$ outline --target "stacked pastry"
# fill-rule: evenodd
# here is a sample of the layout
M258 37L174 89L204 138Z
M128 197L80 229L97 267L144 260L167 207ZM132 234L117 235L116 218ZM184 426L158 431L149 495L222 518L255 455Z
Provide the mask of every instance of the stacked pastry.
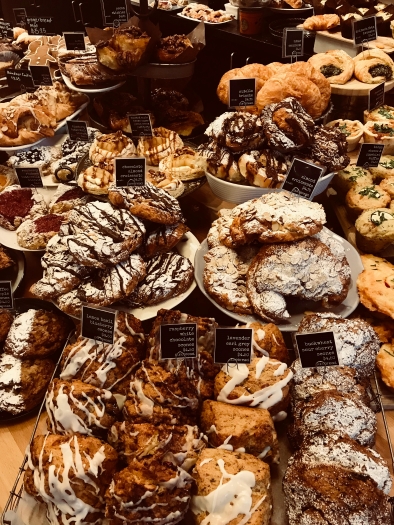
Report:
M334 331L341 366L335 367L302 368L299 361L293 363L294 378L292 388L292 401L293 423L289 429L289 438L293 446L299 448L290 459L283 481L283 486L290 525L302 523L330 523L334 525L342 523L343 515L349 522L369 525L390 523L390 506L388 498L392 483L389 468L377 452L369 448L374 444L377 424L375 413L371 410L368 388L368 377L373 373L376 355L381 344L373 329L362 319L343 319L331 314L311 314L305 316L299 328L298 333Z
M198 147L199 154L206 159L208 172L221 179L249 185L270 188L281 188L294 156L325 167L329 173L345 168L348 164L346 137L338 127L332 128L315 125L311 117L294 97L287 97L280 102L266 105L260 115L247 112L227 112L218 117L207 129L205 133L209 138L209 142Z
M206 263L203 275L204 286L209 295L224 308L246 315L256 314L268 322L286 322L290 317L286 302L287 296L319 302L328 307L340 304L347 296L350 283L350 269L343 246L339 241L322 230L326 217L321 205L300 199L286 192L268 194L240 205L231 210L222 210L208 233L207 241L209 250L204 257Z
M60 316L48 311L31 309L25 312L15 316L7 310L0 310L0 343L3 347L3 352L0 358L0 412L4 415L19 415L37 406L43 398L55 368L53 357L56 352L62 349L68 335L69 326Z
M52 238L42 259L44 275L30 290L40 298L54 300L61 310L75 317L80 316L82 303L86 302L99 306L108 306L119 301L126 301L129 307L140 307L157 304L169 298L177 296L187 290L193 281L193 266L189 260L172 250L187 231L178 201L162 190L148 184L142 187L114 188L110 190L108 203L96 201L77 206L70 211L61 226L58 235ZM55 206L64 206L62 196L58 196ZM69 200L75 200L72 188Z

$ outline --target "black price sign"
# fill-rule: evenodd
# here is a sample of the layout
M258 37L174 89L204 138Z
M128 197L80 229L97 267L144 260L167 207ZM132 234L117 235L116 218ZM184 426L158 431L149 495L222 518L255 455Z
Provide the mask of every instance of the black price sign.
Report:
M385 83L383 82L370 90L369 95L368 108L370 111L384 104L385 92Z
M0 20L0 33L3 38L8 38L6 37L13 38L13 32L11 23L7 22L3 20Z
M353 38L355 46L363 44L365 42L373 41L377 39L377 31L376 16L370 16L357 21L353 20L352 24L353 32Z
M215 331L215 346L214 363L239 363L250 364L251 360L253 336L253 329L221 328L217 328Z
M13 309L13 299L12 286L11 281L0 281L0 308L7 309Z
M72 51L84 51L86 50L85 39L85 34L82 32L64 32L63 35L65 41L66 49Z
M367 143L362 143L360 151L357 161L356 165L363 167L376 167L378 166L383 152L384 146L383 144Z
M132 137L153 136L151 119L149 114L129 114L128 116L132 133Z
M24 87L26 91L35 91L35 88L30 70L26 70L20 69L21 70L12 69L8 69L6 72L7 82L8 80L8 86L12 89L16 91L24 91L23 88Z
M29 27L29 33L32 35L55 35L56 33L54 25L54 16L27 16L26 20Z
M164 325L160 327L160 335L161 359L190 358L197 358L197 324L193 323L185 323L181 324Z
M245 79L233 79L229 81L229 106L232 107L247 106L251 106L255 105L256 87L256 82L254 78L247 78Z
M304 32L302 29L290 28L283 28L283 33L282 58L299 56L303 56L304 46Z
M87 123L83 121L68 120L67 122L68 132L69 136L72 141L76 141L89 142L89 138L87 126Z
M283 184L282 189L290 192L306 199L310 200L318 183L320 178L325 171L326 168L313 164L297 158L294 158L287 174L286 179Z
M305 368L313 368L317 366L339 366L339 361L334 334L333 332L317 332L319 333L296 334L296 342L302 367Z
M21 27L25 27L27 15L26 10L25 8L13 8L14 17L15 17L16 26Z
M82 325L81 334L82 336L102 343L113 344L114 340L114 335L116 320L116 311L113 311L91 307L83 305L82 308Z
M28 168L16 167L15 169L21 188L42 188L43 186L40 169L38 168Z
M145 186L146 158L115 158L115 179L117 187L134 186Z
M52 86L53 84L49 66L45 66L31 65L29 68L31 72L32 77L34 86Z
M103 15L103 22L104 26L112 26L115 22L124 23L128 21L128 17L127 4L126 0L101 0Z

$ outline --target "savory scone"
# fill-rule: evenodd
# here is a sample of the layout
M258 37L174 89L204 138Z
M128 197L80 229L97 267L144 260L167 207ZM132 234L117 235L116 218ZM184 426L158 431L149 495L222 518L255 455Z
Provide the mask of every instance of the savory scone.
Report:
M346 208L350 219L355 220L362 212L372 210L370 209L385 208L391 201L390 195L380 187L376 185L369 185L365 186L357 185L350 189L346 195Z
M355 223L357 247L365 253L377 253L390 245L394 240L394 211L386 208L373 208L360 214Z
M277 326L272 323L264 324L257 322L249 322L244 325L239 325L236 327L241 329L250 328L253 330L253 352L256 357L262 357L263 355L267 355L272 359L287 363L289 362L289 353L282 334Z
M370 172L374 178L381 179L388 178L394 176L394 156L390 155L382 155L379 162L378 166L369 168Z
M394 121L389 121L371 121L367 122L364 126L364 142L369 143L378 143L384 145L383 152L384 155L394 155Z
M376 311L386 315L394 319L394 266L385 259L372 255L361 255L362 262L364 266L364 271L358 276L357 285L360 301L365 307L372 311Z
M364 123L367 123L369 121L375 121L394 120L394 107L384 104L372 110L364 110Z
M215 448L238 452L245 452L261 459L267 463L279 463L279 445L277 436L273 421L268 411L264 409L255 410L252 408L241 406L232 406L228 404L210 400L206 400L203 404L201 415L201 428L208 438L208 443Z
M14 319L14 317L10 311L5 309L0 309L0 343L3 343L5 341L12 324Z
M335 175L332 183L333 187L337 190L338 194L341 198L344 198L347 192L355 186L359 185L366 186L373 186L373 178L371 174L371 170L366 170L365 168L352 164L341 170Z
M352 151L356 149L363 135L364 129L363 125L360 121L356 120L341 119L337 119L328 123L326 126L330 128L334 127L339 128L342 133L346 136L347 148L348 152Z
M394 344L383 344L377 356L376 361L376 365L381 375L383 381L389 388L394 389Z
M196 525L201 525L207 523L241 523L245 525L269 525L272 514L272 503L270 470L268 465L250 454L231 452L219 449L205 449L200 456L192 473L196 483L196 490L191 502L191 510L194 515L194 521Z
M385 178L380 182L379 187L388 193L392 200L394 197L394 176L390 176L390 177Z
M293 372L289 369L285 363L264 356L260 358L254 358L249 365L243 364L239 364L236 366L224 365L215 379L215 388L214 392L216 400L233 405L239 405L267 409L276 421L284 420L287 415L286 411L290 401L290 391L289 384L293 376Z

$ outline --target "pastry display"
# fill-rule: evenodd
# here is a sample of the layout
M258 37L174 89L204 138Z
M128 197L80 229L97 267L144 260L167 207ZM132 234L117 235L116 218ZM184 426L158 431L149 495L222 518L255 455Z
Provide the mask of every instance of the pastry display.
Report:
M182 10L181 14L186 17L202 21L209 23L222 23L230 21L234 19L234 16L230 14L223 10L214 10L203 4L194 3L190 3Z

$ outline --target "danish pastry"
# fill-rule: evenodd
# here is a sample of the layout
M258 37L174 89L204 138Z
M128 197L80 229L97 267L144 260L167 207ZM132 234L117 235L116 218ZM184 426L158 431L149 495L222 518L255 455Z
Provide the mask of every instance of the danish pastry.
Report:
M153 137L140 137L137 147L137 154L146 158L148 165L158 166L161 160L174 153L178 149L183 147L183 142L177 133L162 127L153 129Z
M97 58L102 65L112 70L119 71L124 69L130 71L134 69L140 62L151 40L149 35L137 26L130 26L128 27L116 28L108 42L101 42L96 46L97 50Z
M205 159L200 156L190 147L184 147L177 150L172 154L162 160L159 165L159 169L169 174L173 177L182 181L197 179L202 177L205 175L206 165Z
M117 132L105 135L101 134L98 135L91 146L89 152L89 158L94 165L98 165L102 164L110 167L114 158L119 157L131 157L136 154L136 149L131 139L124 135L121 131L117 131Z
M351 57L345 52L341 50L330 50L324 53L318 53L309 58L308 61L314 68L322 73L328 80L332 84L344 84L350 80L354 72L354 63ZM322 16L336 16L339 25L339 17L336 15L319 15ZM319 18L318 17L311 17L313 18Z
M177 198L184 193L185 187L182 181L173 177L170 173L166 173L162 171L149 170L146 174L146 181L170 194L172 197Z
M388 54L379 49L370 49L360 53L353 59L355 68L354 71L354 75L359 81L370 84L376 84L388 81L392 79L394 70L394 63Z
M113 172L106 169L94 166L89 166L86 170L82 171L79 176L77 181L82 190L88 193L95 195L107 195L109 187L114 181L114 176Z

